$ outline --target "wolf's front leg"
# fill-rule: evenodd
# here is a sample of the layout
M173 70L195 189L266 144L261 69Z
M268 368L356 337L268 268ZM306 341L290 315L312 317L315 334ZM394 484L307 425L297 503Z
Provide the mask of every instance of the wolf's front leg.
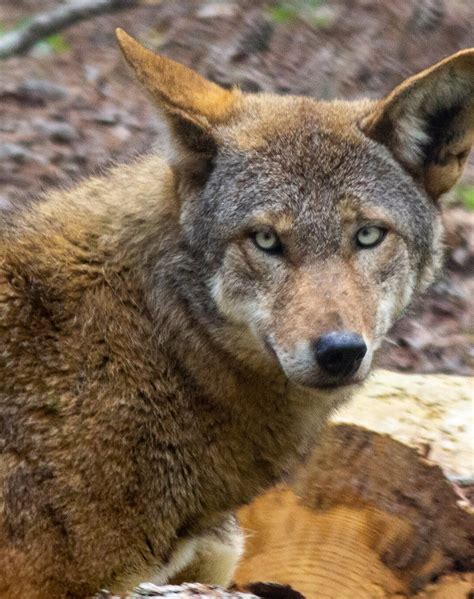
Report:
M226 587L230 585L237 564L243 553L244 541L243 534L233 514L225 520L221 526L215 527L207 533L192 539L194 549L192 558L185 567L177 571L170 578L169 582L173 584L180 584L186 582L196 582Z

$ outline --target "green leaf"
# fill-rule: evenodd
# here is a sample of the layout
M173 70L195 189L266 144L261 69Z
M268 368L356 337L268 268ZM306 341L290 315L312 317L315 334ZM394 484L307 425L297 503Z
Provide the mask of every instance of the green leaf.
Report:
M271 18L274 22L282 24L287 23L293 20L297 15L297 11L296 7L290 5L285 3L281 3L271 8L269 12Z
M474 211L474 185L464 184L458 185L458 194L465 208L471 211Z
M44 40L49 46L53 51L53 52L57 54L68 51L70 49L70 45L68 43L61 34L53 34Z

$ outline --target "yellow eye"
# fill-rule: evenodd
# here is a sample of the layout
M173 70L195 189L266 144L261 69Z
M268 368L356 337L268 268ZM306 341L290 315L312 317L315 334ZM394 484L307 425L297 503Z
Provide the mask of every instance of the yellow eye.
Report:
M281 243L276 233L270 229L262 229L253 234L253 238L254 242L258 248L264 251L269 252L277 252L281 250Z
M384 238L386 233L386 229L375 225L368 225L361 228L356 234L356 242L359 247L365 249L374 247L380 243Z

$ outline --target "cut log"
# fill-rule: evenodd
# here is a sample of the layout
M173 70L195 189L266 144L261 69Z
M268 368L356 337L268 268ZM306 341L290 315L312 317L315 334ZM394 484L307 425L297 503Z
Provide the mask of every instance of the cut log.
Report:
M387 433L394 438L406 444L422 449L429 458L440 465L448 476L461 477L473 476L474 432L473 404L474 400L474 378L448 375L434 375L404 374L383 370L377 370L355 396L352 401L336 414L333 421L357 424L381 433Z
M265 580L290 585L309 599L377 599L413 597L441 599L447 587L450 599L467 599L465 590L470 583L470 573L474 568L474 516L458 506L456 493L439 467L422 458L416 451L387 436L352 425L338 425L330 427L309 461L298 473L293 487L280 486L263 495L240 512L240 519L247 536L246 552L236 574L237 585L244 585L254 580ZM452 577L434 585L428 586L441 575L456 575L463 571L462 578Z

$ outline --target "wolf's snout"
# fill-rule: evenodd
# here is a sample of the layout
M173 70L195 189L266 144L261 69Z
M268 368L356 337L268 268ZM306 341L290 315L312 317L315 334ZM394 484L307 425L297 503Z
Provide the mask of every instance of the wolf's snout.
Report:
M361 336L352 332L331 332L320 337L315 344L315 349L316 359L319 366L324 372L332 376L342 377L355 373L359 367L367 351L366 344Z

